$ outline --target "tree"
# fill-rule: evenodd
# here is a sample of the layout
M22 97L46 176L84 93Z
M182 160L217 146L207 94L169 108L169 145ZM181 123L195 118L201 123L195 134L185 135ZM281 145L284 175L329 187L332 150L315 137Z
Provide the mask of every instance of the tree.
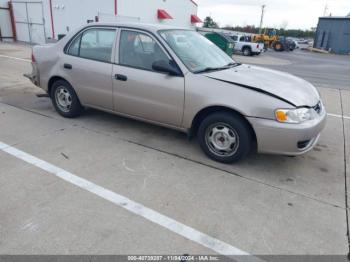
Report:
M218 28L218 24L209 16L207 16L204 20L203 27L206 28Z

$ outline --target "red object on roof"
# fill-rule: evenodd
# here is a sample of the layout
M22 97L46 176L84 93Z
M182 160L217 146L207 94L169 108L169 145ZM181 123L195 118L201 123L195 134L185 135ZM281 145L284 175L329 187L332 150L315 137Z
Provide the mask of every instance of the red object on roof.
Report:
M191 23L203 23L203 21L196 15L191 15Z
M173 19L170 14L168 14L165 10L161 9L158 9L157 13L158 19Z

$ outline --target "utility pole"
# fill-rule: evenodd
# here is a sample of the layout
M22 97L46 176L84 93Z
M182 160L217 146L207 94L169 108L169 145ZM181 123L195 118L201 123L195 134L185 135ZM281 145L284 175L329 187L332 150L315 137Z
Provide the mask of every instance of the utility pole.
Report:
M329 8L327 2L324 9L324 13L323 16L326 16L327 14L327 12Z
M261 21L260 20L259 34L262 34L262 29L264 16L265 10L266 5L265 4L263 5L262 6Z

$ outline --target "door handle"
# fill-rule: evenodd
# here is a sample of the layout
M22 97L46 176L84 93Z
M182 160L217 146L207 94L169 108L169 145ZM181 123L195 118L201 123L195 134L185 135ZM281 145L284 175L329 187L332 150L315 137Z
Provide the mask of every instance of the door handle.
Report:
M118 80L123 81L127 81L127 76L120 74L115 74L115 79Z
M72 69L72 65L70 64L65 63L64 66L65 69L70 69L68 70Z

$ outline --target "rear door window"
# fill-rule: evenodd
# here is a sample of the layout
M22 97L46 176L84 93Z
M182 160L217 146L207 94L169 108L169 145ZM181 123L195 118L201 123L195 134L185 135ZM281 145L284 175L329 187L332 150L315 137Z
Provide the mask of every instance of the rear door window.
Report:
M68 51L68 54L78 56L89 59L105 62L111 62L111 57L116 33L115 29L103 29L96 28L90 29L85 31L78 37L73 41Z

